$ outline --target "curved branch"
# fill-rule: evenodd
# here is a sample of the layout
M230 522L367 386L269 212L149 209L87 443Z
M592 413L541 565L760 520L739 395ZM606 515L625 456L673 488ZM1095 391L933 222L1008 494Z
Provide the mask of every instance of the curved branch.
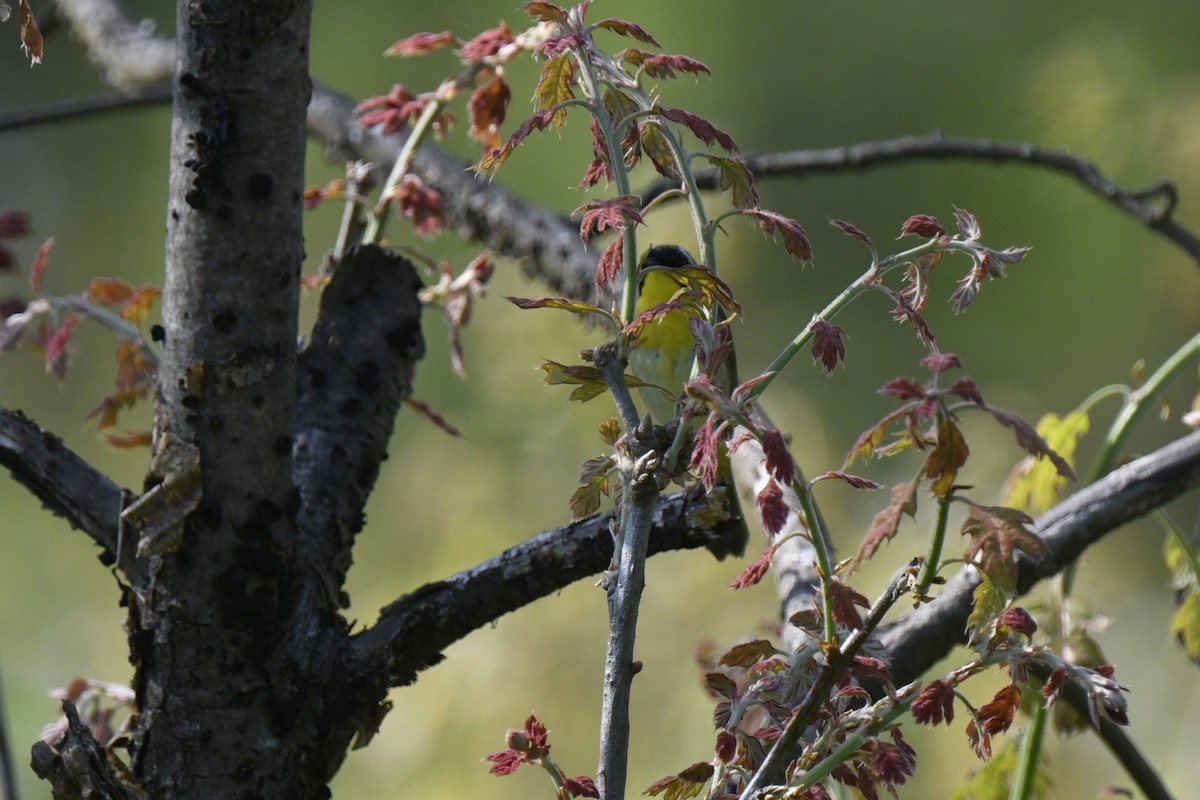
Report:
M0 463L52 512L64 518L74 527L80 529L102 548L101 560L106 564L113 564L118 540L118 522L125 494L120 487L63 444L61 439L39 427L20 412L0 409Z
M746 156L745 161L757 178L780 175L799 177L815 174L864 170L879 166L923 160L965 160L1023 164L1042 167L1071 176L1094 194L1114 204L1147 227L1169 239L1200 265L1200 236L1171 218L1179 199L1175 184L1163 181L1142 189L1125 189L1103 174L1094 162L1067 152L1028 143L942 136L939 132L923 136L911 136L839 147ZM657 181L642 193L644 204L677 186L668 181ZM716 189L720 183L717 170L706 170L697 174L697 183L704 189Z
M1035 530L1047 544L1045 554L1039 559L1019 558L1018 592L1024 595L1040 580L1055 575L1082 555L1084 550L1120 526L1200 485L1200 432L1195 432L1118 469L1055 506L1037 520ZM974 569L964 569L952 578L933 601L915 609L881 634L880 639L886 649L897 686L913 680L948 653L952 647L963 642L966 623L972 608L972 594L980 581Z

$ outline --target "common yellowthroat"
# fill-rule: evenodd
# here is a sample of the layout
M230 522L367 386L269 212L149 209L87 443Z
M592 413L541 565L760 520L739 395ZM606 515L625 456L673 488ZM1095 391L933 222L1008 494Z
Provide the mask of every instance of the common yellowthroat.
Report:
M693 336L689 327L689 313L682 308L668 312L646 325L638 336L638 344L629 354L630 370L641 380L664 387L679 399L690 377L695 357ZM649 248L639 263L640 289L636 310L638 314L671 301L687 283L673 272L697 265L686 250L674 245L661 245ZM738 500L728 456L722 445L719 455L716 492L724 492L726 507L739 523L741 532L709 545L708 549L720 560L731 554L742 556L748 540L748 531ZM638 390L655 424L664 424L678 416L677 403L653 387ZM728 392L736 386L735 360L731 355L712 378Z

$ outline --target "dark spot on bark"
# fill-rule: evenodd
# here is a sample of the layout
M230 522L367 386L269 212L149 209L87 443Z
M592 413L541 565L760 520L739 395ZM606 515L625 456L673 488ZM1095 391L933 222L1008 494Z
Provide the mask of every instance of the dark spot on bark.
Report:
M212 729L204 729L199 736L199 742L203 745L209 745L214 737Z
M273 696L267 698L265 702L270 728L273 734L281 738L289 734L294 728L303 708L302 697L285 697Z
M280 274L277 280L277 284L279 288L286 288L291 285L293 278L293 272L285 269Z
M228 334L236 327L237 321L236 315L229 311L221 311L213 315L211 322L214 328L217 332L224 334Z
M226 203L222 203L218 208L216 214L217 221L227 221L233 218L234 214L233 207Z
M194 428L200 423L200 418L198 414L194 413L191 413L185 416L185 422L188 427Z
M413 320L403 325L388 331L386 335L386 343L394 352L405 357L420 357L425 352L419 324Z
M310 384L315 388L321 388L326 384L327 378L324 370L317 368L310 369L309 376Z
M197 211L204 211L207 207L207 201L203 193L195 188L185 193L185 202L192 208Z
M283 510L275 503L269 500L262 499L255 504L254 514L262 521L268 524L272 524L282 519L283 515Z
M200 80L196 75L190 72L186 72L180 75L179 82L182 87L186 89L197 90L200 88Z
M251 761L244 761L235 768L234 775L235 780L244 782L250 780L254 774L254 763Z
M339 408L339 413L343 416L355 416L362 412L362 402L356 398L350 398L343 402Z
M261 408L265 402L265 398L261 395L253 395L250 400L251 405L255 408Z
M269 546L253 544L241 544L235 548L234 555L239 566L247 571L263 575L276 575L283 571L284 561L279 553ZM267 588L262 586L260 591ZM263 599L270 600L269 596Z
M379 365L375 362L371 361L362 365L358 372L356 386L359 391L365 394L371 394L377 392L381 383Z
M222 417L215 415L209 418L209 424L210 428L213 432L218 433L222 431L224 426L224 422Z
M300 510L302 503L302 499L299 487L293 486L290 493L284 510L289 519L294 519L296 513Z
M177 211L173 209L171 211L171 217L173 221L179 221L180 217Z
M162 325L155 323L150 328L150 334L152 341L159 343L165 342L166 336L164 327Z
M273 177L265 173L256 173L249 178L249 192L252 199L259 200L263 200L269 197L273 188Z
M287 435L280 435L276 437L274 445L274 451L279 457L284 457L292 453L292 437Z
M248 540L268 538L270 534L269 527L261 521L256 519L252 519L240 525L235 527L235 532L240 539Z
M180 401L182 406L186 409L194 411L200 407L202 403L202 398L195 395L187 395Z

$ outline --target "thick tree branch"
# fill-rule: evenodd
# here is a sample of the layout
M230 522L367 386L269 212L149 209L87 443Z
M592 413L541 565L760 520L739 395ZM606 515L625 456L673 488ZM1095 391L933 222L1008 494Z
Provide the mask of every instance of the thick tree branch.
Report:
M74 527L82 530L103 549L102 560L111 564L115 559L118 535L118 522L123 503L123 492L121 488L64 445L58 437L40 428L21 413L0 409L0 463L52 512L64 518Z
M472 631L530 603L608 568L612 560L614 515L610 513L542 533L477 566L404 596L382 609L377 623L354 637L352 667L357 680L381 689L413 683L418 672L442 660L442 650ZM727 536L740 535L740 522L731 520L709 529L701 520L711 505L700 489L661 497L652 522L648 554L705 547Z
M1102 173L1094 162L1067 152L1029 143L970 138L947 137L934 133L824 149L750 155L744 159L757 179L772 176L801 177L816 174L865 170L879 166L920 161L970 160L1020 164L1042 167L1071 176L1093 193L1131 215L1145 226L1169 239L1200 265L1200 237L1172 218L1178 199L1177 188L1165 180L1143 189L1124 189ZM677 186L668 181L657 181L643 192L643 204ZM715 189L720 184L717 170L706 170L697 174L697 182L702 188Z
M1077 492L1038 518L1034 529L1046 543L1046 553L1037 560L1025 557L1020 558L1018 588L1023 595L1041 580L1054 575L1079 558L1085 549L1122 525L1145 514L1200 485L1200 432L1196 432L1113 471L1101 480ZM915 679L964 640L965 625L972 608L972 594L979 582L977 572L964 568L942 588L935 600L916 609L881 634L897 686Z

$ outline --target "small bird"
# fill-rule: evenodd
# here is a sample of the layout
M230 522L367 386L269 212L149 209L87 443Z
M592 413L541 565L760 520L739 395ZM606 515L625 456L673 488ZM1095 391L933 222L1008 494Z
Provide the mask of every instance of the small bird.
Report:
M675 309L646 324L638 337L637 346L629 353L629 365L634 375L644 381L666 388L678 398L689 380L695 357L693 336L689 327L689 315L684 309ZM639 263L640 289L635 310L638 314L670 301L686 284L672 272L697 265L687 250L674 245L660 245L649 248ZM722 446L719 458L717 491L724 491L727 507L741 526L741 532L709 545L708 549L720 560L731 554L743 556L749 534L738 500L728 456ZM642 388L639 392L655 424L664 424L678 416L677 401L673 401L656 388ZM713 379L728 392L736 386L735 360L731 353Z

